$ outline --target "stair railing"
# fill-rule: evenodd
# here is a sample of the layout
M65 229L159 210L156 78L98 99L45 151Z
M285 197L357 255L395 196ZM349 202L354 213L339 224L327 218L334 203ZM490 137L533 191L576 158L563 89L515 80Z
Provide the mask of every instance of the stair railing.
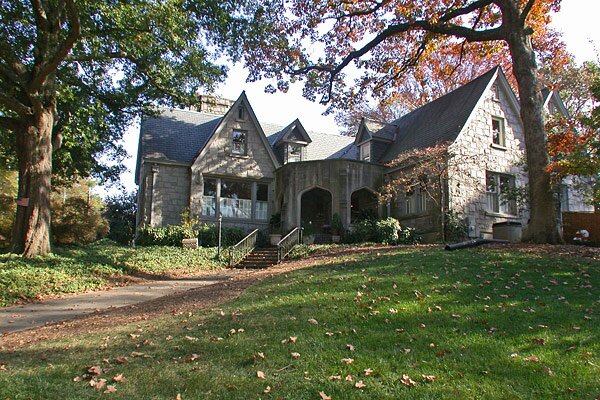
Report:
M302 236L303 228L299 227L296 227L280 240L277 244L278 263L280 263L283 259L289 255L295 245L302 243Z
M259 231L257 228L233 246L229 247L229 267L232 267L236 265L240 262L249 254L255 249L257 241Z

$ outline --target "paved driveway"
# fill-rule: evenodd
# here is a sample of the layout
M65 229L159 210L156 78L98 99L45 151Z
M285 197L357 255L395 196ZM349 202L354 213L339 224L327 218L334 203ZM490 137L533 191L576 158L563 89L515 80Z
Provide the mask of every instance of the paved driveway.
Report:
M38 303L24 304L0 309L0 334L20 331L70 319L83 315L106 309L132 305L171 294L227 280L236 272L228 271L223 273L195 278L151 281L145 283L113 288L106 290L66 296L61 298L51 299Z

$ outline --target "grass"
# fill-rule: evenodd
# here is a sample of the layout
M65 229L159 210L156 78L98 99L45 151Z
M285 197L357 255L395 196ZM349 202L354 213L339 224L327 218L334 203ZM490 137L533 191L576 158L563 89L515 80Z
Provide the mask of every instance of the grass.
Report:
M216 261L216 248L203 248L196 250L190 250L172 247L140 247L133 250L127 247L120 246L108 240L103 240L90 245L57 248L53 255L28 259L12 254L0 254L0 307L8 306L20 300L36 299L42 296L69 293L76 293L100 288L116 281L121 281L131 275L156 275L183 274L220 268L224 265Z
M173 399L180 393L182 399L320 399L320 392L334 399L595 399L600 393L599 262L479 249L451 252L416 247L395 250L389 253L345 256L330 264L305 269L272 278L246 291L241 297L217 310L200 310L195 314L171 315L155 320L64 340L42 343L22 351L0 354L5 371L0 371L0 399L57 398L67 399L106 398ZM89 385L88 368L96 366L103 372L93 380L105 379L116 391L110 395ZM126 382L110 381L121 373Z

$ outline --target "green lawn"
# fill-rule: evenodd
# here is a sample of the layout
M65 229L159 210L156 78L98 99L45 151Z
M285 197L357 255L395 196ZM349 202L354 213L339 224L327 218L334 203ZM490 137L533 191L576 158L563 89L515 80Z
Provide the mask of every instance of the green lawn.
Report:
M102 398L172 399L180 394L181 399L452 399L594 399L600 396L600 322L600 264L596 261L479 249L451 252L416 247L379 254L339 257L336 262L277 276L247 290L241 297L217 310L200 311L192 315L177 315L84 336L39 344L34 347L0 355L5 371L0 371L0 399L58 398L65 399ZM91 387L88 369L92 367L94 383L106 379L114 393Z
M90 245L56 248L53 255L28 260L16 255L8 254L0 254L0 307L13 304L17 301L35 299L45 295L82 292L88 290L100 288L109 284L121 281L132 275L140 276L155 275L179 275L220 268L225 266L216 260L216 248L203 248L196 250L186 250L174 247L139 247L133 250L127 247L120 246L108 240L103 240Z

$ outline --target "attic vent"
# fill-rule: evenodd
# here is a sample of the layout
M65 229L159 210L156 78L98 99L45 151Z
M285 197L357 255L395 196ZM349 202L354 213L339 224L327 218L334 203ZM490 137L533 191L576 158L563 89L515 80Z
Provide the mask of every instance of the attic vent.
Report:
M235 102L235 101L214 96L208 95L199 95L198 99L199 99L197 106L195 107L197 111L215 115L225 115L229 110Z

